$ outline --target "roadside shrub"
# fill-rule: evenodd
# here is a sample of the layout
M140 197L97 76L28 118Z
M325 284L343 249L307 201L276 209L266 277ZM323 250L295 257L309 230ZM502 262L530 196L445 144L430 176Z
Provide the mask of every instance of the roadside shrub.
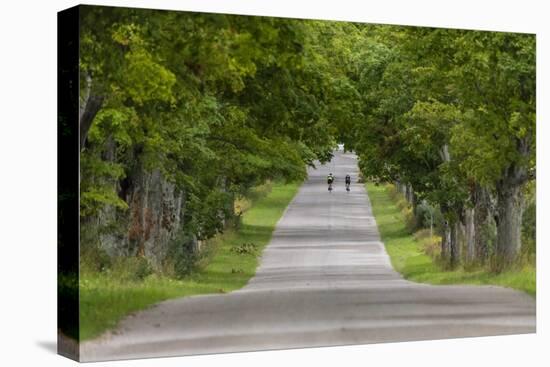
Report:
M415 215L412 207L409 203L405 198L402 193L398 191L396 186L392 184L386 184L386 190L400 212L405 221L407 229L410 233L413 233L417 226Z
M87 246L81 246L80 255L80 268L81 272L86 273L95 273L107 270L112 264L112 261L105 250L100 247L96 245L89 245Z
M411 233L413 233L417 226L416 221L416 219L412 207L408 205L401 209L401 213L404 219L405 219L405 223L408 231Z
M231 247L231 251L237 253L241 255L256 255L258 252L258 246L253 243L244 243L240 245L232 248Z
M246 196L248 201L249 201L249 205L243 211L243 212L247 210L251 207L252 202L253 202L268 195L272 190L274 185L273 181L269 180L268 180L261 184L253 187L248 190L245 196Z
M144 257L138 257L137 259L136 257L135 271L135 275L134 279L138 280L142 280L153 273L153 268L148 260Z
M154 272L153 268L148 259L144 257L136 257L138 256L126 257L121 256L113 259L111 267L105 271L111 278L116 279L122 282L130 282L141 281L143 280Z
M392 184L386 184L386 190L391 198L395 200L397 197L398 191L396 186Z
M429 228L431 219L434 221L432 223L435 228L437 223L441 221L442 216L439 210L438 210L424 201L417 205L415 215L418 226L424 228Z
M196 239L191 234L181 231L169 244L167 253L162 265L163 273L169 276L180 279L190 274L194 269L196 263L200 257L198 251L196 251Z
M430 232L429 228L425 228L417 231L413 235L416 241L420 243L424 253L435 259L440 256L441 250L441 237L436 235L430 236Z

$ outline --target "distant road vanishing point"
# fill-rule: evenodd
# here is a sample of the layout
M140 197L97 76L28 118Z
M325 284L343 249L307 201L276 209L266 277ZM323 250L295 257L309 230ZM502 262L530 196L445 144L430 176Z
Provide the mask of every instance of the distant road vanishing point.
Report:
M526 333L535 332L535 300L524 293L496 286L436 286L414 283L403 279L392 267L379 234L364 185L356 182L358 172L356 155L337 152L332 162L309 171L309 176L277 225L271 241L264 252L257 273L243 289L228 294L195 296L166 301L123 320L116 330L81 345L81 361L88 361L290 348L311 347ZM333 193L327 191L326 177L330 170L336 177ZM346 192L343 178L349 172L352 177L351 193Z

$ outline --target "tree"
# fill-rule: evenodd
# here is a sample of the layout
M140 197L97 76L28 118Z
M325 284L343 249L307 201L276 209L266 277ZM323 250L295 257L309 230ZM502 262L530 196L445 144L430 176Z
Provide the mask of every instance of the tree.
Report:
M533 35L480 32L468 32L456 41L461 46L457 56L458 61L462 66L456 69L456 82L461 100L461 106L470 116L460 129L455 129L453 139L457 149L463 153L463 169L481 183L495 190L497 200L495 218L497 228L496 251L499 258L504 264L512 262L516 259L521 247L521 229L523 210L522 190L526 183L534 177L535 161L535 39Z
M148 10L85 7L82 13L81 72L84 79L82 92L85 118L81 119L82 218L83 228L97 227L98 236L91 240L109 248L124 249L123 254L150 257L157 263L166 245L176 232L187 232L186 238L204 240L223 230L233 213L233 201L252 187L270 179L300 180L305 177L305 165L329 158L334 144L333 131L327 122L324 95L327 90L318 64L307 51L310 46L305 24L292 20L205 14L194 14Z

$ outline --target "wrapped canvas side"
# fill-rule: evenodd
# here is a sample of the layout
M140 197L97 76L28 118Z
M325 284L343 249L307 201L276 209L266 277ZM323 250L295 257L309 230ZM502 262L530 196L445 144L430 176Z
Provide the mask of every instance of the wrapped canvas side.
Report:
M78 138L79 100L79 7L74 7L58 13L58 315L58 353L74 360L79 360L79 257L79 142Z

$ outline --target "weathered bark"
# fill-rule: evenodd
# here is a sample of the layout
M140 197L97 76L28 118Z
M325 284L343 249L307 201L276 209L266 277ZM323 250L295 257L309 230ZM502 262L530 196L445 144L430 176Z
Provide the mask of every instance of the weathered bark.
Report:
M447 220L444 227L444 236L442 242L442 256L445 261L452 267L456 261L457 248L456 243L456 227L454 221L451 222ZM440 158L444 162L450 162L450 155L448 145L444 144L439 151ZM450 208L446 207L442 207L441 210L444 215L450 211Z
M81 101L79 119L80 143L80 150L82 150L86 141L87 136L90 128L92 124L93 120L103 105L104 97L98 94L93 90L92 85L92 81L91 77L87 74L86 81L86 88L83 101Z
M132 215L129 230L129 238L133 243L134 253L145 257L151 261L154 266L159 265L167 253L169 243L181 228L183 205L183 192L177 190L174 184L167 182L157 169L150 172L139 172L134 180L135 186L131 192L129 201Z
M465 228L465 233L466 255L466 261L470 263L474 262L476 254L475 251L475 208L469 208L469 207L464 210Z
M101 228L112 227L110 228L116 227L116 225L120 220L120 214L117 208L111 205L105 205L100 210L96 218L94 218L96 228L100 230L100 243L113 243L121 240L121 235L116 230L102 231ZM109 162L114 162L116 159L116 143L112 135L107 137L104 148L101 154L102 159ZM111 186L115 192L119 191L119 180L114 178L106 178L101 178L101 179L105 185ZM114 253L109 250L106 251L110 254ZM117 250L116 255L121 254Z
M475 228L474 233L475 260L481 264L484 264L487 260L489 256L489 252L487 232L490 220L493 216L493 201L490 194L487 189L481 187L476 184L473 200L475 206L474 211L474 224Z
M511 165L506 169L502 178L497 183L497 207L495 219L497 227L496 249L497 259L504 266L515 261L521 249L521 229L523 213L523 206L522 187L527 181L529 177L528 171L525 167L517 165ZM521 140L518 143L518 150L527 156L528 149Z
M92 124L93 120L101 108L104 98L105 97L93 95L89 97L87 102L83 113L80 118L80 150L82 150L84 146L87 136L89 130Z
M406 184L405 187L405 197L408 203L412 205L413 203L413 196L412 185L408 184Z
M441 245L441 257L443 261L448 262L449 260L450 255L451 239L451 232L450 227L448 223L445 223L444 227L442 240Z
M495 221L497 226L496 251L498 260L505 266L510 263L515 261L521 249L521 229L523 213L523 206L522 187L534 173L529 171L528 167L523 162L527 162L530 158L535 137L534 130L527 132L523 137L516 139L516 150L523 161L512 164L505 169L501 178L497 183L496 187L497 195L497 208L495 217Z
M231 201L231 200L226 203L227 207L218 209L218 217L219 217L223 227L226 228L228 224L228 221L225 214L226 212L230 212L230 208L234 205L234 201ZM222 192L228 192L229 190L229 182L226 176L221 176L218 180L218 184Z
M107 138L105 142L105 145L101 155L102 159L109 162L115 162L116 158L116 143L114 139L112 134L110 134Z
M455 222L451 224L450 235L450 252L449 263L451 268L453 268L460 263L460 255L461 251L460 240L461 225L459 221L455 221Z
M145 243L149 238L151 233L152 221L152 214L149 208L149 192L150 180L145 177L142 194L139 197L141 201L141 204L139 208L137 208L139 217L138 219L141 231L137 237L137 243L138 243L136 256L141 257L145 257Z
M521 249L521 228L523 212L523 201L521 187L513 185L499 191L497 195L498 199L497 204L497 214L495 219L497 227L496 252L499 261L505 265L515 261Z
M442 213L449 218L445 222L443 230L443 234L441 252L441 257L445 264L451 268L457 265L460 261L460 240L459 238L461 229L459 221L455 219L453 215L448 215L449 213L448 209L442 208Z
M128 205L128 211L122 211L110 206L104 208L97 219L97 228L111 228L107 231L100 231L99 244L110 257L125 256L145 256L156 269L160 268L168 253L171 242L181 231L184 219L186 201L184 191L176 188L175 184L168 182L157 169L149 173L137 167L123 182L123 186L118 191L120 196ZM192 248L197 244L194 239ZM109 154L108 148L104 153Z
M406 188L406 194L405 196L408 203L409 203L412 208L414 214L416 214L417 200L417 196L412 185L407 183Z

